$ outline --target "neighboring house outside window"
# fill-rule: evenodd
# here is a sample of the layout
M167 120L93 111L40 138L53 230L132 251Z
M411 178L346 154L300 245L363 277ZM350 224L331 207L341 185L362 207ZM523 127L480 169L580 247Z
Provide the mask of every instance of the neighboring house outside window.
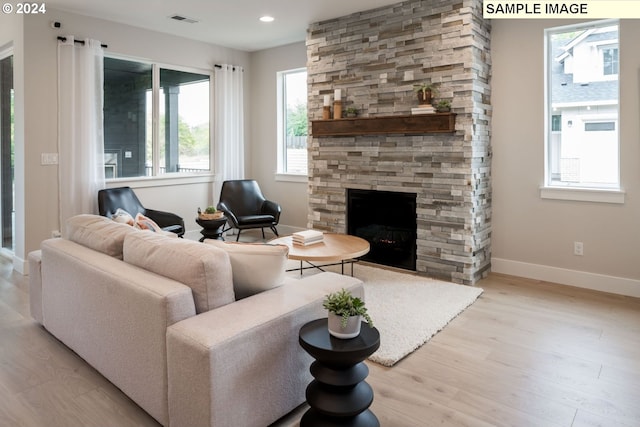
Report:
M104 123L105 173L107 179L158 176L170 173L211 173L210 105L210 73L192 70L177 70L155 64L105 57L104 62Z
M307 72L305 68L277 72L277 114L278 130L277 135L278 147L277 173L284 175L297 175L307 177L307 139L308 131L307 108Z
M619 65L618 22L607 21L588 25L576 25L547 30L547 78L546 187L563 187L620 190L619 154L619 132L618 77Z

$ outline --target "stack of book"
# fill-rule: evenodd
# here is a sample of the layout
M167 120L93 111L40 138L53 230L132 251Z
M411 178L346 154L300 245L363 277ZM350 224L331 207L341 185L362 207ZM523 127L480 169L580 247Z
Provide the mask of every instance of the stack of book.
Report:
M292 238L293 244L302 246L306 246L322 242L323 240L323 234L321 231L311 230L304 230L306 231L297 232L292 234Z
M413 115L422 114L432 114L436 112L435 108L431 105L420 105L419 107L415 107L411 109L411 111Z

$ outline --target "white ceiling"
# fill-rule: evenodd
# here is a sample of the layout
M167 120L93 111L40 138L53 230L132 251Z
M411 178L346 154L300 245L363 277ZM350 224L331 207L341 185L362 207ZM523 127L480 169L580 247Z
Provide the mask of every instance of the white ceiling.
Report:
M47 0L47 7L108 20L246 51L254 51L287 44L304 40L309 24L397 3L398 0L178 0ZM192 24L172 20L168 17L177 14L200 21ZM270 15L274 17L275 21L268 23L259 22L259 16Z

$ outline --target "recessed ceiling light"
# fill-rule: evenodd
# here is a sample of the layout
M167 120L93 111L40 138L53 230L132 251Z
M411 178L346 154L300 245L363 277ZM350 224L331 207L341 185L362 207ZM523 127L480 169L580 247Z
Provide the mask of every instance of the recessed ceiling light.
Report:
M265 22L272 22L274 21L274 17L267 15L260 17L260 21Z

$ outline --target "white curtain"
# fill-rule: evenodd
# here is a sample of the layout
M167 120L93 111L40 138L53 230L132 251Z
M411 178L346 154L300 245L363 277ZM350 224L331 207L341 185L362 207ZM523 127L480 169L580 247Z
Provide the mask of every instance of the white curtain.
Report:
M58 45L58 131L60 229L65 230L66 220L75 215L85 213L98 213L97 192L105 186L104 164L103 117L103 53L100 41L86 39L84 45L74 42L73 36L66 36L66 41L60 41Z
M224 64L215 68L214 80L215 118L215 137L217 149L215 159L216 171L219 177L216 199L219 195L221 184L223 180L240 179L245 178L244 163L244 138L243 85L243 67Z

